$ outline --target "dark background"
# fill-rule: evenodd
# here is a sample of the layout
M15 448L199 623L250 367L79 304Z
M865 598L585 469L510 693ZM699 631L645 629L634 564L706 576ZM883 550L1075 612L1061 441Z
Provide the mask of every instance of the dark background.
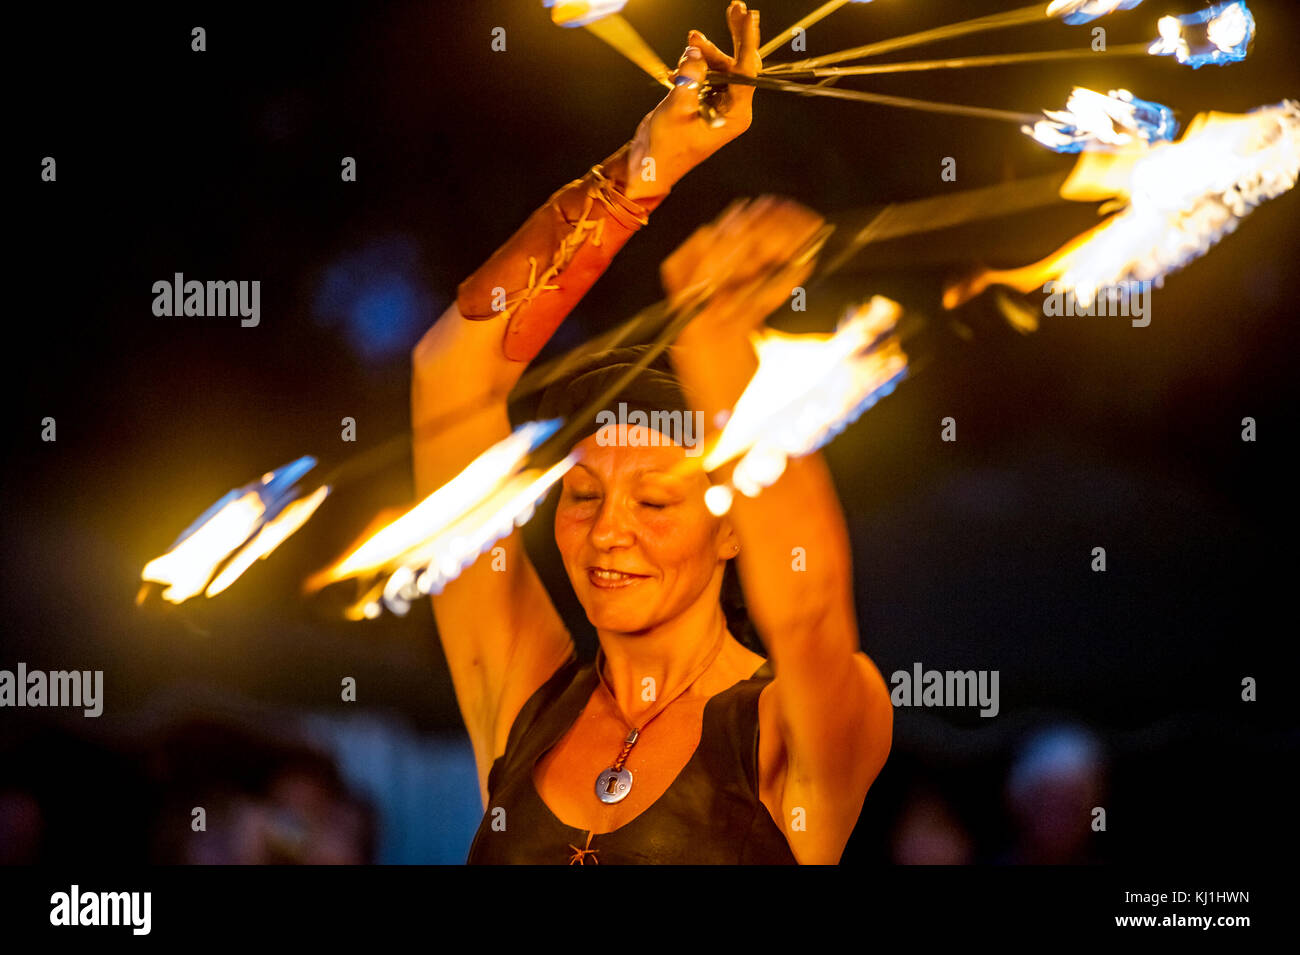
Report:
M372 718L405 739L465 739L428 607L361 625L343 622L328 600L302 600L297 583L348 545L378 508L412 502L406 458L335 494L306 528L216 600L135 607L140 568L224 492L308 452L328 468L409 428L409 349L470 273L551 193L623 143L663 91L586 31L555 28L537 1L293 7L214 5L68 14L56 8L16 12L10 51L27 65L11 96L10 355L1 668L104 669L107 702L99 721L50 710L0 712L8 859L167 858L167 807L213 788L266 800L279 766L305 760L297 720ZM960 311L970 342L931 322L925 367L827 448L852 530L862 644L884 674L912 667L999 670L1002 710L995 720L950 710L896 710L894 753L871 793L844 862L895 861L908 806L948 806L922 813L961 860L1015 862L1024 824L1005 802L1004 781L1028 732L1063 720L1090 728L1100 749L1108 828L1069 861L1252 861L1295 837L1282 776L1295 762L1293 497L1296 205L1294 192L1259 208L1237 233L1155 293L1149 328L1118 318L1049 319L1027 337L1008 329L987 294ZM844 222L877 205L1066 170L1071 165L1004 124L759 91L753 129L683 181L564 326L551 354L655 301L660 260L735 197L779 192ZM1238 112L1299 95L1300 9L1279 0L1251 3L1261 32L1246 63L1194 71L1161 57L849 79L842 86L1014 110L1062 108L1071 87L1121 88L1174 107L1185 124L1199 110ZM844 305L879 292L935 317L943 282L980 261L1004 267L1035 260L1095 221L1095 206L1061 206L869 249L811 299L806 323L828 328ZM1006 3L880 0L846 8L809 31L809 55L1008 8ZM1081 28L1049 23L904 51L896 59L1085 45L1099 24L1113 45L1151 38L1157 16L1196 6L1154 1ZM262 321L153 317L151 284L177 271L189 278L261 280ZM693 26L723 42L723 1L631 0L624 14L670 64ZM365 800L389 850L362 855L394 861L410 820L439 813L416 800L398 814L324 763L307 770L341 801ZM546 547L546 512L528 527L529 543L583 647L594 640ZM769 34L815 4L769 0L760 7ZM341 677L358 679L359 703L339 702ZM459 799L477 802L460 750ZM58 182L39 181L41 157L57 158ZM454 860L465 814L444 826ZM340 182L341 157L357 158L358 182ZM357 419L357 444L340 442L341 417ZM939 441L940 418L957 419L957 443ZM190 52L192 26L207 28L207 53ZM1244 676L1259 681L1259 703L1240 701ZM1106 547L1108 572L1090 571L1092 547ZM1257 419L1258 442L1240 440L1242 417ZM40 441L43 417L57 419L57 443ZM490 50L492 27L506 27L507 52ZM942 158L956 158L957 182L940 181Z

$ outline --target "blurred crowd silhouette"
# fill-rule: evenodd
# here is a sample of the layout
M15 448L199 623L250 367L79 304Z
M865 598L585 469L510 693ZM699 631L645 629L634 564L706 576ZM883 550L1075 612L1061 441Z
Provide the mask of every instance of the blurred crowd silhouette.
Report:
M426 752L423 769L429 778L441 777L448 788L418 784L406 798L390 799L392 788L413 782L413 759L358 768L356 756L419 744L417 735L394 720L361 717L362 727L305 713L236 711L227 706L151 715L112 742L52 724L35 728L0 751L0 862L11 864L105 861L174 864L361 864L383 862L460 863L478 820L472 753L460 737ZM1093 810L1106 800L1108 765L1104 742L1093 732L1075 723L1045 723L1022 735L1010 752L989 751L959 773L935 774L905 750L892 755L883 797L869 793L860 828L888 833L878 846L856 833L849 847L854 861L911 865L1022 864L1087 864L1106 861ZM1001 800L971 801L972 791L1001 775Z

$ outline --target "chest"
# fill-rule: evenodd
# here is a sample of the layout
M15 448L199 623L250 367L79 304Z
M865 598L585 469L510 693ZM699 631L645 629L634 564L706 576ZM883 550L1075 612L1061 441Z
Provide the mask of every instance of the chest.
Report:
M596 796L596 778L614 763L623 747L628 730L602 693L594 694L572 727L533 767L533 782L539 797L564 825L601 834L622 827L653 805L665 793L691 761L702 738L706 698L677 699L643 728L624 765L634 777L630 791L619 803L602 803Z

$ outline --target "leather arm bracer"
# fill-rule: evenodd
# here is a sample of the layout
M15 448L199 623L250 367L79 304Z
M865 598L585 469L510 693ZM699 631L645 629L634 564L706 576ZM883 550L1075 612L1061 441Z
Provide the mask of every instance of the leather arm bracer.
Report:
M477 322L500 318L504 327L502 353L511 361L528 362L538 353L571 310L595 282L634 233L647 223L650 212L664 199L663 195L633 201L624 194L625 184L611 177L624 174L629 146L625 147L552 195L504 245L458 287L457 305L463 317Z

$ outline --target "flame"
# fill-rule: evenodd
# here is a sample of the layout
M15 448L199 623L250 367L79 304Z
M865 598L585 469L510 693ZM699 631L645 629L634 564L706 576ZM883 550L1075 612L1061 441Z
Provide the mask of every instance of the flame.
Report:
M668 89L672 89L671 71L628 21L619 14L627 0L544 0L544 5L552 9L552 21L558 25L569 28L585 27L592 33L608 44Z
M1195 69L1208 64L1217 65L1244 60L1255 34L1255 21L1244 0L1233 0L1187 15L1162 17L1157 25L1161 37L1150 45L1148 52L1153 55L1173 55L1179 63L1191 66Z
M722 429L700 463L709 472L738 457L730 483L742 493L752 497L779 478L788 458L808 454L825 444L880 398L890 393L906 373L907 361L894 331L902 307L892 300L876 295L866 304L848 312L831 335L789 335L771 330L752 336L759 366ZM707 504L716 513L725 512L731 501L730 493L714 490Z
M266 510L257 492L250 492L230 500L198 530L168 552L146 564L141 575L143 580L170 585L161 593L164 599L178 604L200 593L220 563L251 535Z
M559 428L561 419L524 423L516 431L480 455L448 483L439 488L413 508L375 532L343 558L308 581L309 590L350 578L381 579L348 615L369 617L378 616L378 599L394 613L405 613L411 601L421 594L437 593L489 548L531 517L536 504L576 461L574 453L548 468L525 467L527 456Z
M1300 176L1300 103L1290 100L1244 114L1198 113L1179 143L1159 143L1144 151L1095 161L1085 154L1061 193L1066 199L1103 191L1121 197L1121 211L1036 264L1013 270L987 270L945 292L944 306L952 308L996 282L1026 292L1056 278L1056 289L1073 292L1084 308L1088 308L1099 290L1135 281L1162 285L1164 277L1206 253L1259 205L1293 188Z
M557 25L569 28L583 27L610 15L620 13L626 4L626 0L544 0L544 6L551 9L552 21Z
M1046 16L1058 18L1071 25L1079 25L1116 11L1132 9L1140 4L1143 0L1052 0L1046 11Z
M1111 90L1105 95L1085 88L1074 87L1064 111L1043 110L1045 118L1031 126L1021 126L1022 132L1056 152L1079 152L1085 149L1125 146L1136 141L1151 142L1172 140L1177 132L1177 123L1170 109L1160 104L1139 99L1127 90Z
M439 488L403 516L377 533L339 563L332 572L332 580L340 580L381 567L414 548L475 506L482 500L484 488L496 489L521 465L526 455L559 427L558 418L547 422L530 422L521 426L511 435L484 452L448 483Z
M412 601L419 596L438 593L496 543L532 517L537 503L578 459L575 452L546 470L529 469L511 477L508 481L465 515L403 556L383 589L383 604L395 613L404 614Z
M303 457L223 496L182 533L165 554L149 562L142 571L142 580L167 585L161 594L164 599L177 604L198 595L232 554L242 547L239 555L223 569L206 595L211 596L225 589L258 557L265 557L304 523L329 492L329 487L319 488L307 501L296 501L296 481L316 464L315 458Z
M258 559L264 559L290 536L303 526L330 493L330 486L323 485L307 497L293 501L284 507L279 516L263 525L252 538L226 565L205 590L205 596L210 598L225 590L237 579Z

